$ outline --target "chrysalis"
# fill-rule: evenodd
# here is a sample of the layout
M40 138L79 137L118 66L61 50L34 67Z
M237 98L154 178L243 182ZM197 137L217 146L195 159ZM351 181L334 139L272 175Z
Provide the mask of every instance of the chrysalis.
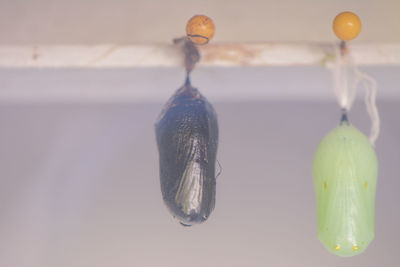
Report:
M377 177L377 159L374 149L366 136L344 119L341 124L323 138L316 151L313 164L313 172L314 184L317 202L318 230L318 237L328 251L340 256L353 256L363 252L374 238L374 212Z
M218 139L218 127L216 114L212 106L200 93L197 89L193 88L187 79L186 84L175 93L166 105L156 125L156 134L159 152L160 173L161 189L164 201L171 212L183 225L190 225L203 222L207 219L214 208L215 204L216 187L215 168Z

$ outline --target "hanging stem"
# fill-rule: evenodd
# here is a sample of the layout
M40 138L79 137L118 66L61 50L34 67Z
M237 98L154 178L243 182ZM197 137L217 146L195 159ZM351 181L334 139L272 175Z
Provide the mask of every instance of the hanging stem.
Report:
M186 72L186 78L185 85L190 85L190 75L191 71L195 68L196 63L199 62L200 58L200 54L195 44L192 42L185 36L185 37L178 38L173 40L174 44L178 44L181 45L182 52L184 53L184 61Z
M340 125L346 124L349 125L349 122L347 114L347 110L344 108L342 108L341 111L342 111L342 115L340 121Z
M346 42L341 41L336 51L336 63L334 69L334 89L340 106L348 111L350 110L355 96L355 88L351 86L351 82L350 80L352 76L350 72L350 61L351 61L348 48Z
M379 134L380 124L379 116L376 104L376 80L366 74L360 71L352 58L349 49L343 40L340 44L336 54L336 63L333 72L335 85L334 86L335 92L337 96L339 104L342 109L342 114L341 125L344 117L347 119L346 113L350 110L355 98L356 92L359 87L363 87L365 91L365 102L367 110L371 120L371 124L370 141L373 146Z
M347 44L346 42L342 40L340 43L340 51L342 56L344 56L348 53Z

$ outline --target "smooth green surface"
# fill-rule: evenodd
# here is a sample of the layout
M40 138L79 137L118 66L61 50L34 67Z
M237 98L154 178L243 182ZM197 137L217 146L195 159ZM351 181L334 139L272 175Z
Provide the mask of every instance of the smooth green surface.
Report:
M353 256L363 252L374 238L374 212L377 175L377 160L375 152L367 137L354 127L345 123L337 127L323 138L316 151L313 164L313 173L317 204L318 226L318 237L328 251L340 256Z

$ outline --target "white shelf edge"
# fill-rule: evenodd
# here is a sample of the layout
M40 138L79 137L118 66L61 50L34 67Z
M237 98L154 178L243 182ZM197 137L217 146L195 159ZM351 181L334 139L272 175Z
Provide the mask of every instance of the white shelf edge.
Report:
M177 46L164 44L126 45L108 44L100 45L44 45L30 46L0 45L0 68L108 68L177 67L182 65L182 55ZM245 66L312 66L323 65L334 59L336 44L332 43L233 43L229 44L211 44L199 47L202 55L200 66L234 67ZM400 43L356 43L349 45L355 62L360 65L400 65Z

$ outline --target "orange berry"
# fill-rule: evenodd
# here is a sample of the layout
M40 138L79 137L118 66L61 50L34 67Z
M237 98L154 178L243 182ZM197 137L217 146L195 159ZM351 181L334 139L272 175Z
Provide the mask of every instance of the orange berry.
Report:
M186 28L186 32L188 37L193 43L198 44L207 44L209 41L213 36L215 31L215 27L213 21L208 17L204 15L194 15L188 22Z
M337 37L342 40L344 41L348 41L353 39L357 37L359 34L361 30L362 24L361 26L361 21L357 15L351 12L342 12L336 16L333 22L333 30Z

